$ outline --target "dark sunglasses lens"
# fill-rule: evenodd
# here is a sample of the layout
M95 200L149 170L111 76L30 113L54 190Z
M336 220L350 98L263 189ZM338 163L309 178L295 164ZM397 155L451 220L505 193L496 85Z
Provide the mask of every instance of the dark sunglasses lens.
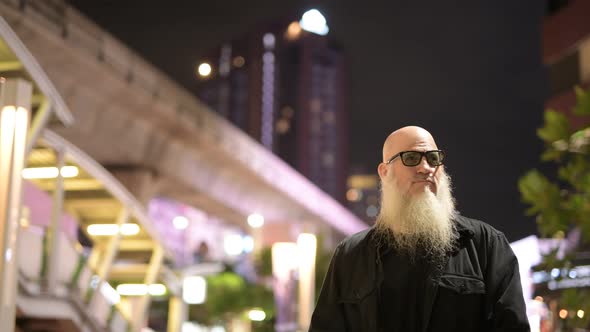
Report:
M402 161L404 165L409 166L415 166L419 164L422 156L421 153L412 151L407 151L409 152L404 152L401 156Z
M442 165L442 160L443 162L444 155L442 152L438 151L430 151L426 153L427 162L431 165L433 166L437 166Z

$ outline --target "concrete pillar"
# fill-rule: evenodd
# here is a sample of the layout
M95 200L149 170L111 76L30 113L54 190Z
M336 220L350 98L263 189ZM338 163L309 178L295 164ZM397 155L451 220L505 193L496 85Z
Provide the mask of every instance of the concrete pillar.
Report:
M2 331L13 332L15 325L16 301L18 266L16 249L22 200L22 181L21 172L25 162L26 139L29 125L32 86L30 82L20 79L12 79L6 80L2 78L0 82L0 290L0 324Z
M182 327L183 323L187 321L188 317L188 306L183 300L181 296L171 296L169 300L168 324L167 329L168 332L181 332Z
M90 304L95 297L95 294L101 289L102 285L108 278L114 259L117 255L121 238L121 233L117 231L117 234L113 235L110 239L106 247L100 263L97 264L96 272L99 278L99 282L96 289L91 295L89 302ZM129 211L126 207L123 207L118 217L117 221L117 225L119 228L124 224L128 222L130 216Z
M59 246L64 195L64 179L61 173L61 169L65 164L65 151L61 149L56 151L58 174L55 182L55 189L53 195L53 204L50 225L48 229L47 228L48 236L47 246L49 257L47 275L47 287L50 292L56 289L59 270L60 268Z
M148 270L145 277L144 284L148 285L152 284L156 282L161 268L164 256L164 250L159 244L154 249L149 265ZM134 309L134 328L138 331L142 328L146 318L147 310L149 307L151 301L151 297L149 293L139 298L136 306Z

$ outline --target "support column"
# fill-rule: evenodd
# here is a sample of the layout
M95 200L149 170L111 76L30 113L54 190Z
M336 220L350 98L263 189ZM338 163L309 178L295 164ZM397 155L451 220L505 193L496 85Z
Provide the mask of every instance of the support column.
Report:
M102 285L108 278L114 259L118 252L121 239L121 234L122 233L118 232L111 237L107 245L100 261L97 265L96 272L99 279L96 289L92 292L88 301L92 306L92 302L95 297L96 293L100 291ZM130 216L129 211L126 207L123 207L119 214L117 221L117 225L120 230L122 225L128 222Z
M156 282L161 268L164 256L164 250L161 245L156 245L152 254L149 265L144 282L145 285L150 285ZM143 327L147 312L151 301L151 297L149 293L142 296L137 303L136 307L134 309L134 315L135 319L134 324L134 328L137 332Z
M167 331L170 332L181 332L182 327L183 323L187 321L188 317L188 306L183 300L181 296L171 296L169 302L168 322Z
M18 262L16 260L17 241L22 200L22 181L21 172L25 162L26 137L29 124L32 87L31 83L21 79L12 79L6 80L0 77L0 290L0 325L3 331L14 331L15 322Z
M49 291L53 291L56 289L58 276L60 268L59 248L61 237L60 235L61 231L62 216L64 195L64 179L61 173L61 169L65 166L65 151L60 147L56 152L57 164L58 172L55 185L55 189L53 195L53 202L50 227L47 230L48 233L47 250L49 257L47 269L47 286Z
M301 331L308 331L310 324L314 306L315 292L315 266L317 242L316 235L309 233L303 233L299 235L297 243L299 256L299 285L298 289L299 293L298 300L299 298L298 322Z
M36 143L42 131L46 126L50 118L52 105L50 101L45 97L42 103L36 113L36 116L32 120L31 129L30 129L27 141L26 152L27 156L29 154Z

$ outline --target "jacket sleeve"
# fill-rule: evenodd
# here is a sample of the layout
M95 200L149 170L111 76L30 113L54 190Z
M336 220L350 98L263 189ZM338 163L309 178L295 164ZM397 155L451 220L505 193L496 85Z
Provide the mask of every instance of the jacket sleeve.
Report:
M336 248L332 258L319 295L318 301L313 313L310 325L309 332L328 332L339 331L337 332L347 331L345 323L345 318L341 307L338 302L339 294L339 278L341 277L338 272L340 267L339 263L341 252L341 244Z
M492 331L508 331L521 332L530 331L522 289L517 258L514 254L504 234L499 233L492 235L493 240L490 243L487 272L488 297L488 312L491 315L487 318L491 321Z

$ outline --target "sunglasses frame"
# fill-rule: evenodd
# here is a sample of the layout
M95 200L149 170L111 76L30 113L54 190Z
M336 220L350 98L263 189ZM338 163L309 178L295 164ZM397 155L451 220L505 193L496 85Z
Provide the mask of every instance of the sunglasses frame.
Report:
M421 151L410 150L406 151L402 151L396 154L389 159L386 163L386 164L390 164L395 159L399 156L402 163L403 165L407 167L414 167L420 164L423 158L426 158L427 163L432 167L437 167L443 165L443 161L445 157L445 154L443 150L435 150ZM407 153L409 152L420 153L420 158L416 164L414 165L408 165L404 162L403 158L403 154ZM440 160L441 160L440 164L438 165L432 165L429 161L426 155L432 152L438 152L442 156Z

